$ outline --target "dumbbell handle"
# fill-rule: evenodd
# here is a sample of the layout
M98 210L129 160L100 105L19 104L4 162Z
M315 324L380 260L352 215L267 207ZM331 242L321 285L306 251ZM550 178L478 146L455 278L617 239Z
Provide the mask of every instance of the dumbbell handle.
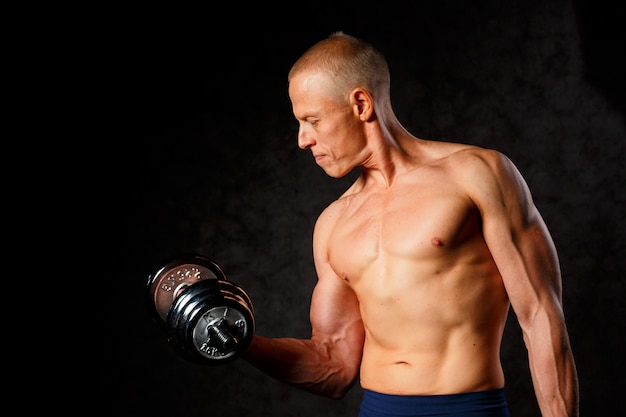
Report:
M239 342L237 338L230 332L229 327L225 320L223 319L217 323L209 326L208 331L209 336L215 338L224 351L228 351L234 348Z

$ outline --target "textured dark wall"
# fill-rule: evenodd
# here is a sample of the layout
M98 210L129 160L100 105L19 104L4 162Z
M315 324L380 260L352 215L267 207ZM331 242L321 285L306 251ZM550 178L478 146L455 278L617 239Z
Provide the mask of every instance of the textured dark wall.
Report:
M361 393L357 385L345 400L335 401L312 395L271 379L241 360L218 368L190 364L175 354L147 313L143 299L147 275L167 256L187 252L205 253L219 263L230 279L243 286L253 299L259 333L270 336L308 337L308 305L315 278L311 255L311 234L316 215L350 183L357 173L342 179L328 178L296 144L296 129L286 91L286 74L291 63L314 42L339 29L372 41L388 56L392 74L393 101L400 120L418 137L471 143L503 151L519 166L553 235L562 263L564 305L580 378L582 416L605 416L623 392L624 359L623 350L625 275L625 181L624 72L615 37L622 32L613 11L580 3L532 1L415 2L376 11L359 4L327 7L320 4L283 10L229 6L219 14L193 10L144 10L126 14L118 26L125 34L122 45L116 46L120 124L119 135L112 139L117 157L111 163L112 219L122 219L111 231L107 274L126 289L105 300L106 325L103 368L103 402L116 414L162 416L356 416ZM539 416L519 329L511 313L501 351L507 379L507 394L513 417Z

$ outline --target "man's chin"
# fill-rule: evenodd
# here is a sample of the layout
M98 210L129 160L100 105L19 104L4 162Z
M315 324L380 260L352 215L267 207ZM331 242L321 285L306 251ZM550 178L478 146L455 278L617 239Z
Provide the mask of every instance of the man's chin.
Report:
M323 169L327 175L333 178L340 178L344 177L349 174L352 170L342 171L336 170L323 168Z

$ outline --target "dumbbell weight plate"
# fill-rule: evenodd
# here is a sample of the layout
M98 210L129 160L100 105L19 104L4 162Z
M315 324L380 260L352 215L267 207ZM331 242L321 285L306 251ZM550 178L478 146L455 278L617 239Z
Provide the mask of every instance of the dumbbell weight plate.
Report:
M192 361L213 365L222 364L238 357L247 347L251 341L255 325L253 308L246 293L234 283L222 280L207 280L185 288L175 300L169 312L166 321L170 342L180 355Z
M201 255L189 255L169 259L148 278L148 303L156 320L161 324L165 323L168 313L173 302L182 292L187 287L203 280L210 279L225 280L225 275L219 266L211 260Z

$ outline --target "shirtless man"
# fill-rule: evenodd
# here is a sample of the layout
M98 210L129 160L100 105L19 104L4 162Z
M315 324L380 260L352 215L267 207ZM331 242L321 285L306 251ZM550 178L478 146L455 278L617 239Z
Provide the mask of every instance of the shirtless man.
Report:
M443 415L508 416L500 354L501 341L510 303L523 331L536 397L543 416L578 416L578 380L562 308L559 262L551 236L533 202L525 181L510 160L497 151L462 144L425 140L412 136L395 117L390 100L390 76L385 58L371 45L339 32L311 47L294 65L288 75L290 97L294 114L299 123L298 147L311 151L317 164L331 177L342 177L360 165L361 174L346 192L324 210L316 222L313 239L314 262L318 279L311 298L310 315L312 331L310 339L254 337L243 358L279 380L320 395L341 399L359 378L364 393L360 417L423 415L438 412Z

